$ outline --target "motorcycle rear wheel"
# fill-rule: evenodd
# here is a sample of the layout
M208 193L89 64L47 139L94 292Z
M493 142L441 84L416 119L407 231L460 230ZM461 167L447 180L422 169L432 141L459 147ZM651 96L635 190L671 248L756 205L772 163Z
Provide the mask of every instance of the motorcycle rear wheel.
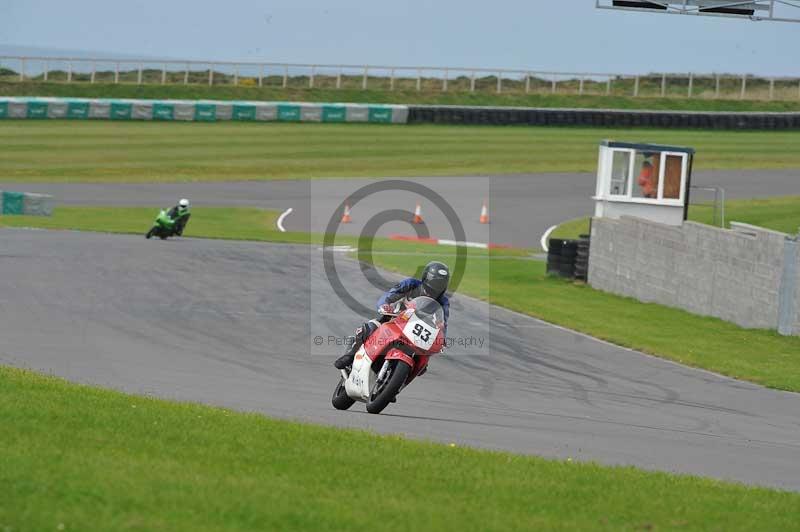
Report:
M380 413L396 396L410 374L411 368L405 363L398 360L391 360L389 370L391 373L381 386L377 382L371 394L370 399L367 403L366 408L369 413L376 414Z
M346 392L344 384L344 378L341 377L333 393L332 402L333 407L339 410L348 410L355 402L355 400L349 397Z

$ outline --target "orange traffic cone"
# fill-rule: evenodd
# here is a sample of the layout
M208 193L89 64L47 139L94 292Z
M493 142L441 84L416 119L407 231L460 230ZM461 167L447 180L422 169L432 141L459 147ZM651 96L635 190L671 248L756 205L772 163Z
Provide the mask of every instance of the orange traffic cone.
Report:
M349 204L346 203L344 208L344 212L342 217L341 219L341 223L351 223L351 219L350 210Z
M421 205L417 202L413 218L412 223L417 224L422 224L423 220L421 216Z
M482 224L489 224L490 222L489 217L488 210L485 200L482 205L479 221Z

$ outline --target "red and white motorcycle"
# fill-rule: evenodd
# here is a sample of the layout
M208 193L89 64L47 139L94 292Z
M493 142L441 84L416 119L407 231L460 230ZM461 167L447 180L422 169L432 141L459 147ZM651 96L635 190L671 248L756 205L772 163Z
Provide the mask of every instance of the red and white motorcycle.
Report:
M332 404L336 409L347 410L357 401L364 402L368 412L378 414L390 403L394 401L399 392L426 369L430 356L441 351L444 346L444 313L440 304L432 298L421 296L409 301L404 302L392 319L375 330L356 353L351 371L341 370L342 375L333 393Z

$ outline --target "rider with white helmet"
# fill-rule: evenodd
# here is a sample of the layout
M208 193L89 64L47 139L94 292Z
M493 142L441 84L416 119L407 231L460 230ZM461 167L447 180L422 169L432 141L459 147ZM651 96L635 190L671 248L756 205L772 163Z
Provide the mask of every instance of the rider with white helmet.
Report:
M188 199L183 198L179 200L177 205L168 210L168 214L171 219L175 221L175 228L174 230L176 235L181 236L190 217L190 203Z

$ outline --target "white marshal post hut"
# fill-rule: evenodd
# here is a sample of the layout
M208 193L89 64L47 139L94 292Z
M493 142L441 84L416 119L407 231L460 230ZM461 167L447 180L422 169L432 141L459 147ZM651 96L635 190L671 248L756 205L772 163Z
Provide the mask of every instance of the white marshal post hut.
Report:
M617 219L621 216L633 216L671 225L681 225L687 217L692 164L694 148L647 144L630 143L605 140L600 144L595 199L595 216Z

